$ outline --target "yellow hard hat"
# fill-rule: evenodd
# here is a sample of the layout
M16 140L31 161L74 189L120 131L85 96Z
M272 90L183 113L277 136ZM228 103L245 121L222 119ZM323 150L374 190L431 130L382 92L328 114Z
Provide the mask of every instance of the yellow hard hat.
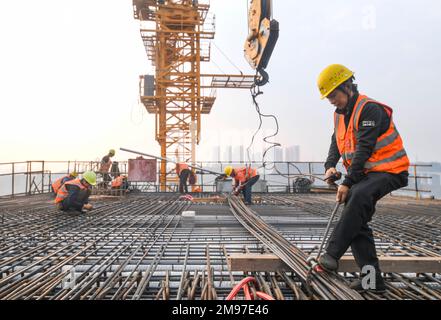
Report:
M225 169L224 173L229 177L230 177L233 171L233 167L231 166L227 166Z
M112 149L109 151L109 155L114 156L115 156L116 152L114 149Z
M346 67L340 64L333 64L324 69L321 73L318 79L318 87L321 94L321 99L325 99L330 94L337 88L346 81L350 79L354 76L354 72L350 70Z
M95 172L91 171L88 171L83 174L83 179L91 185L94 186L96 185L96 180L97 178Z
M74 171L75 172L71 172L70 175L71 176L75 178L77 178L79 174L78 173Z

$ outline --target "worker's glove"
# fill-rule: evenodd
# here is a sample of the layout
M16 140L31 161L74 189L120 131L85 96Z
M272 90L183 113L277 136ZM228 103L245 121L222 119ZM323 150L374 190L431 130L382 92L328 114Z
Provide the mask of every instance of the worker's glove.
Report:
M89 211L93 210L93 206L90 204L85 204L83 207L83 209Z
M238 187L233 190L233 195L235 196L239 196L241 190L240 187Z
M336 181L339 181L342 177L342 173L337 171L335 168L332 168L327 171L325 176L325 180L328 184L329 185L335 185Z

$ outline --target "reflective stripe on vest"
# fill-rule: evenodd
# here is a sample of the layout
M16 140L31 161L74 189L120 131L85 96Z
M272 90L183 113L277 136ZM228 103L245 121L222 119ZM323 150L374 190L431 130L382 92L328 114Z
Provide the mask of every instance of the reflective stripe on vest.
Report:
M78 187L82 190L86 189L86 187L82 184L80 179L78 178L79 179L72 180L65 183L62 186L58 191L56 196L55 203L59 203L66 199L68 196L68 191L66 187L68 185L74 185Z
M392 117L393 110L389 107L376 101L372 100L365 96L360 95L354 107L354 110L347 129L344 123L344 115L335 114L335 134L339 151L343 159L345 166L349 167L355 156L356 149L358 128L360 121L360 117L363 110L367 103L375 103L384 108L390 117L390 125L388 131L378 138L372 155L365 165L366 172L375 171L398 173L408 170L409 164L409 160L403 146L402 140L400 135L394 124Z

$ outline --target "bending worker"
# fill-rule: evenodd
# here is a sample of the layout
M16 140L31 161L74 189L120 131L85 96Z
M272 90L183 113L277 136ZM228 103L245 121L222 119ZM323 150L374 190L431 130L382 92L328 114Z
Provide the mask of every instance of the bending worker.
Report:
M108 183L112 181L112 179L109 174L112 164L112 162L111 158L115 156L116 153L115 150L111 149L107 155L102 158L100 165L99 174L100 172L103 176L104 185L107 186L107 182Z
M128 181L128 177L124 175L120 175L114 179L111 184L112 189L123 190L128 190L129 186Z
M242 191L244 198L246 204L251 205L252 203L252 188L255 183L257 183L260 178L259 174L258 174L257 170L250 167L238 168L234 168L230 166L225 168L225 176L234 178L234 193L238 195Z
M71 173L56 180L52 184L52 191L55 196L57 196L56 195L63 184L69 181L73 180L78 177L78 173L74 172Z
M72 209L80 212L89 211L93 209L93 207L88 200L91 193L92 186L96 186L96 175L93 171L89 171L84 173L82 179L77 179L66 182L62 186L58 191L55 202L58 206L58 209L64 211L68 211Z
M385 286L376 252L373 232L368 224L372 219L377 201L393 191L408 185L408 175L409 161L402 140L393 120L393 110L388 106L359 93L355 80L354 73L344 66L340 65L330 65L319 75L318 84L322 99L326 98L336 109L334 115L334 132L327 161L325 165L326 177L330 177L337 173L336 167L341 157L347 170L347 174L337 193L337 202L345 204L341 217L330 238L325 252L319 260L319 264L327 271L337 271L340 259L350 247L360 270L367 266L375 269L376 279L376 286L374 290L379 293L385 290ZM354 290L365 291L361 280L356 280L351 286Z
M185 163L177 163L176 166L176 174L178 175L179 179L179 191L181 194L188 193L188 182L190 179L190 184L193 185L195 184L195 176L194 174L190 169L189 165Z

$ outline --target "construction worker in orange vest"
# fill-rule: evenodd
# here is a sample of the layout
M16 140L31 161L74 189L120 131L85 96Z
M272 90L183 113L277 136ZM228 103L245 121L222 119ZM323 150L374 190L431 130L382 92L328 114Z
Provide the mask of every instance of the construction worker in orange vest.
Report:
M57 204L59 210L66 211L73 209L80 212L91 211L93 207L88 200L91 193L91 188L96 185L96 175L93 171L89 171L84 173L82 179L78 178L64 183L57 193L55 201L55 204Z
M111 184L112 189L117 189L126 190L128 189L128 185L127 176L123 175L120 175L113 180Z
M334 132L328 157L325 165L326 173L326 178L335 176L337 163L342 159L347 172L344 180L338 189L336 201L345 205L342 215L329 240L325 252L319 259L319 263L325 270L332 271L338 270L338 263L340 259L350 247L357 263L361 270L366 267L375 269L376 275L376 284L375 289L363 287L361 279L351 284L352 288L358 291L372 289L378 293L385 291L385 286L377 256L373 232L368 224L372 219L377 201L393 191L408 186L409 159L404 148L402 139L395 125L392 108L365 95L358 92L358 88L354 81L354 72L342 65L334 64L323 70L318 79L318 85L322 100L326 98L336 109L334 115ZM336 181L329 181L330 184Z
M52 191L54 195L55 197L58 191L64 183L69 181L73 180L78 177L78 173L74 172L71 173L56 180L52 183Z
M103 157L100 163L99 173L101 173L103 177L104 185L104 187L107 187L107 184L112 181L112 179L109 174L109 172L112 166L112 162L111 158L115 157L116 151L112 149L111 149L107 155Z
M234 194L237 195L242 191L246 205L252 205L252 189L253 185L259 181L260 177L256 169L250 167L238 168L234 168L231 166L226 167L224 172L227 177L232 177L234 180Z
M196 181L195 176L193 172L190 168L188 164L184 163L177 163L176 166L176 174L178 175L179 179L179 191L181 194L188 193L188 182L190 179L190 185L194 185L193 181Z

